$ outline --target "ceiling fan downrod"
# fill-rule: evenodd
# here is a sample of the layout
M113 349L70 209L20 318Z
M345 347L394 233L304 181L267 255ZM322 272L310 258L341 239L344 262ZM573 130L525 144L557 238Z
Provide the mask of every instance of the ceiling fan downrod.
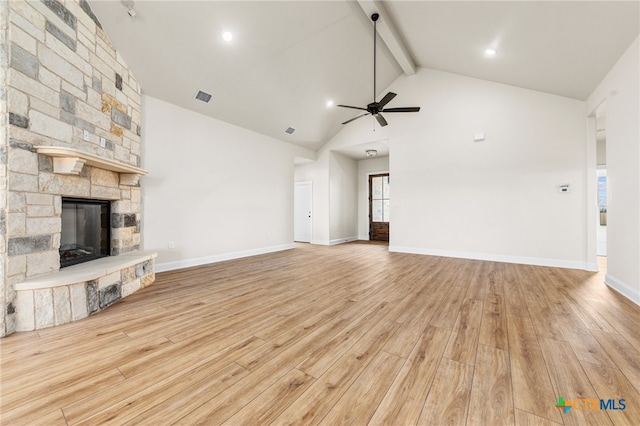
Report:
M376 54L377 48L376 50L377 42L377 20L379 19L379 15L378 13L374 13L370 16L374 24L374 45L373 49L374 67L374 74L373 79L374 83L373 88L373 102L375 102L376 96L376 67Z

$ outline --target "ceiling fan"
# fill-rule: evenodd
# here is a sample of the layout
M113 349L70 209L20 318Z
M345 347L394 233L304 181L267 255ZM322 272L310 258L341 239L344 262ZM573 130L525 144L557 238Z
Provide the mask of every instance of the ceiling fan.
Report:
M377 32L376 23L379 17L379 13L374 13L370 16L374 24L374 74L373 97L373 102L368 104L366 108L346 105L336 105L339 107L354 109L368 112L355 117L342 123L344 125L364 116L371 115L375 117L379 124L383 127L387 125L387 122L381 113L414 112L420 111L420 107L408 107L384 108L397 94L389 91L381 100L380 102L375 102L376 92L376 50Z

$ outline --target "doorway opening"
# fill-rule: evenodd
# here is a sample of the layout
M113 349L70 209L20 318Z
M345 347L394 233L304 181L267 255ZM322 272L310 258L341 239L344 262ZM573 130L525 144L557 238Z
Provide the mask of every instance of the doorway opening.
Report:
M587 117L588 130L587 135L587 192L586 196L587 230L587 269L593 271L602 271L606 269L608 250L608 227L610 220L608 213L608 194L607 127L606 100L602 100Z
M599 165L597 169L598 201L598 206L597 237L597 256L607 256L607 173L606 166L601 166Z
M596 253L598 257L607 257L607 204L608 200L607 189L607 168L606 143L606 113L603 106L596 114L596 161L597 183L598 218L596 221Z
M390 183L389 172L382 174L377 174L369 175L369 239L375 241L389 241L390 196Z

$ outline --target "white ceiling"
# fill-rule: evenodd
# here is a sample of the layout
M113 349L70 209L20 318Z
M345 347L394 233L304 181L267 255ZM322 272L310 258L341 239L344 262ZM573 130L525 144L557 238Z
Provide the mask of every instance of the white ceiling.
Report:
M373 37L368 12L379 9L383 21L397 30L400 42L416 65L470 76L583 100L588 96L640 32L640 1L493 1L391 1L375 2L338 0L334 1L104 1L90 0L90 4L106 31L140 83L143 93L266 135L316 150L341 128L340 123L356 115L351 110L326 107L326 100L352 105L366 105L373 97ZM378 39L378 99L403 70L396 60L398 49L390 46L394 54ZM213 94L213 100L207 105L193 99L198 89ZM486 58L483 53L489 45L498 49L495 58ZM225 30L233 31L234 39L229 43L223 42L221 34ZM404 106L401 93L388 106ZM137 13L133 20L128 16L126 7L132 5ZM288 126L297 129L292 136L283 132Z

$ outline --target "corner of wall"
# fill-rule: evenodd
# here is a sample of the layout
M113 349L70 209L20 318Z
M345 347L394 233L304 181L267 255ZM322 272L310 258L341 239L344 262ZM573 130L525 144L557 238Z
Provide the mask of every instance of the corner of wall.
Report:
M635 303L635 304L640 305L640 288L635 288L619 279L608 274L605 277L605 284L614 290Z

